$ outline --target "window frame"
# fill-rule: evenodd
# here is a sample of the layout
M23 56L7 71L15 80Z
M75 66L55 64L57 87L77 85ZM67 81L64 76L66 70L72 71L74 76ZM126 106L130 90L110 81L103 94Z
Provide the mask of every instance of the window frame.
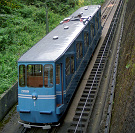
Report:
M99 17L95 16L95 28L97 32L98 30L98 18Z
M83 58L83 42L82 41L78 41L76 44L76 56L77 60Z
M75 59L73 55L72 55L70 59L71 59L71 73L72 75L75 71Z
M59 85L61 80L61 65L60 64L56 64L56 85ZM58 82L57 80L58 78Z
M89 32L88 31L84 31L84 46L87 47L89 46Z
M20 65L19 66L19 77L18 75L19 79L19 85L20 87L25 87L26 85L26 80L27 82L26 77L26 66L22 64ZM24 85L22 86L20 83L21 83L20 80L21 80L20 77L21 73L20 75L20 67L23 66L23 69L24 73L23 71L24 76L23 74L24 80Z
M100 28L101 20L101 12L100 10L98 15L99 19L99 26Z
M66 76L68 76L74 73L75 71L75 56L73 55L71 55L65 58L67 59L65 60L69 59L68 64L66 64L66 66L65 70Z
M70 73L70 57L66 57L66 76L70 75L71 71Z
M54 86L54 74L55 76L54 71L54 65L49 63L47 64L48 63L44 64L41 64L43 63L39 64L38 63L36 64L31 63L31 64L19 64L18 67L18 77L19 83L18 82L19 87L23 87L34 88L40 88L45 87L46 88L50 88ZM50 85L52 86L47 86L49 87L45 86L44 76L45 77L44 71L45 69L44 70L45 65L51 65L52 66L52 70L50 71L51 73L51 79L50 79L52 84ZM28 84L29 80L28 82L28 76L30 76L30 75L34 77L42 77L42 82L43 80L42 85L42 87L40 83L40 86L30 86L32 85ZM28 71L28 69L29 65L34 66L35 65L40 65L40 66L42 70L42 73L41 71L42 74L34 74L34 67L33 67L33 71L32 68L29 70L32 70L29 74ZM20 67L23 66L24 68L25 73L23 77L24 77L24 83L25 81L24 85L21 85L20 78L19 77L21 76L20 73ZM35 70L36 73L38 70ZM40 80L41 82L41 79ZM32 84L32 81L31 82Z
M41 64L27 64L26 68L27 72L26 74L27 78L26 76L27 80L27 87L38 88L42 88L44 86L43 83L43 65ZM31 76L31 80L29 81L33 80L34 84L38 79L38 84L40 80L41 82L42 80L41 84L37 85L39 86L33 85L35 86L30 85L30 83L28 81ZM35 67L40 66L41 68L40 69ZM33 68L29 69L31 68L27 68L31 66ZM31 71L29 73L29 70L33 70ZM38 71L42 73L37 73Z
M80 42L77 42L76 45L76 58L79 59L80 57Z
M79 54L80 58L83 58L83 45L81 41L80 43L80 56Z
M45 64L43 67L44 67L44 77L43 77L44 79L43 80L44 80L44 86L45 88L52 88L54 86L54 81L53 81L54 79L53 76L54 76L54 72L53 71L54 71L54 66L52 64ZM51 70L49 70L49 73L50 75L47 76L47 86L46 86L46 82L45 82L45 66L49 65L52 66L52 71ZM51 82L48 84L48 79ZM51 76L51 72L52 72L52 76ZM50 69L50 68L49 68ZM48 76L49 76L49 77ZM52 77L52 78L51 78ZM50 79L49 78L50 78Z
M90 25L91 29L90 27L91 31L91 38L93 39L95 34L94 25L92 22Z

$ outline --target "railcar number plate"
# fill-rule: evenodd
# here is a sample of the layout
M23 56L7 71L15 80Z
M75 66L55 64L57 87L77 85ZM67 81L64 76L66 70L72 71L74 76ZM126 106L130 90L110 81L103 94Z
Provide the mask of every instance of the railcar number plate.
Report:
M21 90L21 93L29 93L29 90Z

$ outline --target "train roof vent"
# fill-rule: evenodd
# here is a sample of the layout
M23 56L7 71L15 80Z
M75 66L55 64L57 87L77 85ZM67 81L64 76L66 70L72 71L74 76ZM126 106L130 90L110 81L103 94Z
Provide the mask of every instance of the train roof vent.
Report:
M58 36L53 36L53 40L57 40L58 38Z
M64 21L61 21L60 24L63 24Z
M68 21L72 18L66 18L62 21Z
M88 6L84 8L84 10L88 10Z
M78 13L82 15L84 13L82 12Z
M69 29L69 26L64 26L64 29Z

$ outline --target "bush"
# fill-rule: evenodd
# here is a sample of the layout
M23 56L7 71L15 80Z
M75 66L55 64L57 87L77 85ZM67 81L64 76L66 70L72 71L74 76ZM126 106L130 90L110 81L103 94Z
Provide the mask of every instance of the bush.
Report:
M56 2L52 1L48 3L47 4L47 5L51 10L52 11L56 14L56 13L62 15L67 14L68 10L69 12L70 7L71 6L66 3L60 2L54 1Z
M46 23L46 9L44 8L42 8L38 10L37 11L33 16L34 21L40 23Z
M78 0L68 0L68 4L72 7L74 7L77 3L78 5Z
M20 15L24 18L30 18L32 15L32 8L30 7L25 6L17 11L22 14Z

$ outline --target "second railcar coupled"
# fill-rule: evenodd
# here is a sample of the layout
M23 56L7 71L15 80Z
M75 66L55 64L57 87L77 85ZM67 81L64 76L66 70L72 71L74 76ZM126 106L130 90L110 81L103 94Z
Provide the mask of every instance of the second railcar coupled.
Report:
M18 100L17 111L19 112L21 120L31 123L42 123L49 124L57 122L61 119L75 91L83 73L101 36L102 29L101 24L101 5L89 5L91 6L86 6L79 9L75 12L69 17L60 22L60 24L53 30L42 39L23 55L18 61L18 75L19 79L18 86Z

